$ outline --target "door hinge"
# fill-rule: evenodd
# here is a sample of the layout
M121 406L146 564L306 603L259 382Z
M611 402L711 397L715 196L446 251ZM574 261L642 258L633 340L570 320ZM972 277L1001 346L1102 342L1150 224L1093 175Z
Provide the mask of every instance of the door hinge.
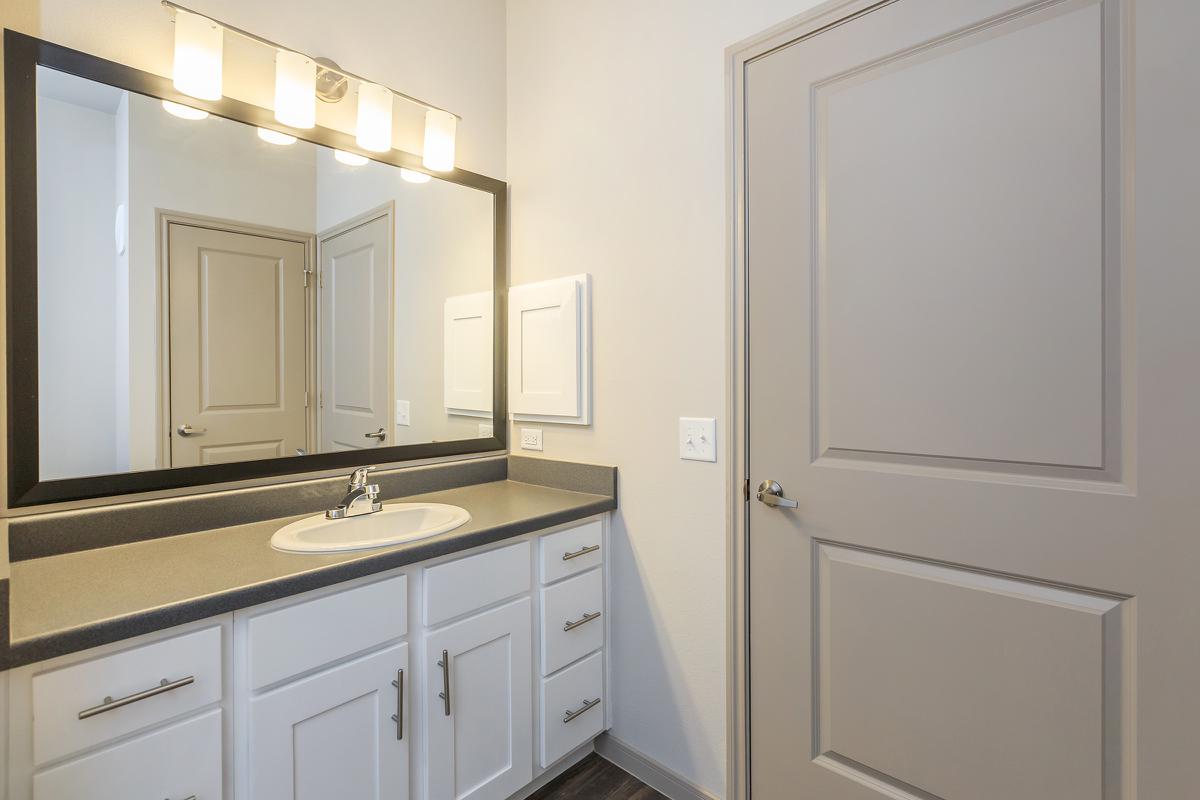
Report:
M306 268L303 272L303 284L305 288L309 287L309 277L311 272L312 271Z
M750 479L746 478L744 481L744 501L749 503L750 497Z
M318 288L324 288L324 271L319 269L318 273Z
M318 405L319 409L324 407L324 402L323 391L319 392Z

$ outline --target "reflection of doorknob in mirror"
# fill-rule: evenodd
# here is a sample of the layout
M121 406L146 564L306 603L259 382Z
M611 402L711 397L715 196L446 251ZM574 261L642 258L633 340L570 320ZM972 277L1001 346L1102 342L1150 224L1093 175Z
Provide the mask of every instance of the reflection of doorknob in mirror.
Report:
M190 424L184 423L178 426L177 431L180 436L186 437L198 434L202 434L206 432L206 428L195 429L190 426Z
M379 430L373 433L368 433L364 434L364 438L374 438L381 442L385 441L386 435L385 429L382 426Z

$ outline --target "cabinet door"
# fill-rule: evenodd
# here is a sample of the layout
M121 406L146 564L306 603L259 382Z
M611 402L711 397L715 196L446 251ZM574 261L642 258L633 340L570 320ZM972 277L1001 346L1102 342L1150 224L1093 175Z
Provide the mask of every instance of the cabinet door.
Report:
M249 745L250 795L257 800L405 800L408 796L409 755L405 681L408 671L408 645L401 644L332 668L253 698L249 710Z
M532 703L531 600L527 597L427 634L425 653L428 679L425 683L428 726L428 800L503 800L532 781ZM448 701L440 696L448 688ZM438 665L446 652L445 666Z

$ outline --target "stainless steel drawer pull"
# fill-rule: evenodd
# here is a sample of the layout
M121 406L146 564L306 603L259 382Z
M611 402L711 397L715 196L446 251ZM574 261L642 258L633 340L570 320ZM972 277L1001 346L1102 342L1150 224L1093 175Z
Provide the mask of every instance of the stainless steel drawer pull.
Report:
M567 552L562 555L562 561L568 561L600 550L600 545L593 545L591 546L584 546L579 551Z
M404 670L400 668L397 672L397 678L390 683L397 689L397 713L390 718L396 723L396 737L398 741L403 739L404 692Z
M564 623L563 628L564 631L570 631L596 619L601 618L601 612L597 611L598 612L585 613L581 619L574 621L568 621Z
M162 680L159 686L139 692L114 700L111 696L105 697L102 704L86 709L78 713L78 719L83 720L110 711L193 684L195 680L194 676L190 676L174 681Z
M592 700L588 700L584 699L582 707L576 710L567 710L564 714L563 723L566 724L571 722L589 710L597 706L601 703L601 699L598 697Z
M442 652L442 659L436 663L443 671L443 690L438 696L443 700L445 716L451 716L451 697L450 674L450 664L448 655L448 651L444 649Z

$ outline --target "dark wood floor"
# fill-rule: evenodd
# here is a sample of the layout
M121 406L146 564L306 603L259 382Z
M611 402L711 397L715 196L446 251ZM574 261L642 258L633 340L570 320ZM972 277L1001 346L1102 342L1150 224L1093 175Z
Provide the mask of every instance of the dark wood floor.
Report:
M666 800L665 796L644 784L608 761L593 752L533 795L527 800Z

